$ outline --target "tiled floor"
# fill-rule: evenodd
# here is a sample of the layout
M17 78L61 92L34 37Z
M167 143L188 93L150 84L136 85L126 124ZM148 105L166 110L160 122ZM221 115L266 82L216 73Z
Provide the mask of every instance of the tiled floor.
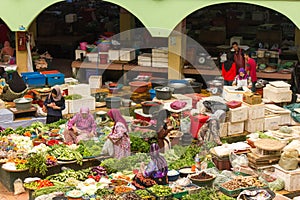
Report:
M1 182L0 184L0 200L29 200L29 193L27 192L17 195L13 195L15 194L13 192L9 192L4 186Z

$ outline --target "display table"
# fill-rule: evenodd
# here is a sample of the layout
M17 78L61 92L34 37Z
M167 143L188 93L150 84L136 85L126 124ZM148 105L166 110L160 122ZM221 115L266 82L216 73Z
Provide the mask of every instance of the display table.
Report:
M14 107L15 108L9 108L9 109L14 115L14 119L15 119L22 116L24 117L24 116L28 117L29 116L34 116L36 117L37 108L33 106L29 109L25 110L18 110Z
M64 167L76 170L84 169L89 167L96 166L100 164L102 160L109 158L111 158L108 156L100 156L102 157L98 157L89 159L83 159L83 163L81 166L75 162L69 162L61 163L55 166L49 167L47 172L44 176L38 173L29 173L29 170L17 171L8 171L2 168L1 164L0 171L0 182L6 187L8 191L13 192L14 190L14 181L19 178L23 181L25 180L23 179L30 177L34 177L45 178L45 177L50 175L59 173L62 171L62 167Z
M149 72L164 73L168 73L168 68L148 67L141 66L129 64L119 64L115 63L107 64L104 65L91 62L87 62L73 61L71 66L73 70L73 72L77 73L79 69L92 69L109 70L113 70L122 71L120 70L129 71ZM200 74L198 75L220 76L222 71L218 70L209 69L209 67L201 66L198 67L200 68L187 68L183 69L183 73L186 74L195 75ZM291 74L280 73L274 72L276 73L271 73L257 72L257 78L270 79L286 80L290 80L291 78Z

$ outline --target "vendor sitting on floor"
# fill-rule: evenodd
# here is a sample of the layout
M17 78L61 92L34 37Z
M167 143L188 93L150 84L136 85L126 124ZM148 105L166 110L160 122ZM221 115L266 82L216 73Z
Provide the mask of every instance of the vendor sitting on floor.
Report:
M96 124L93 116L90 112L89 108L85 107L80 108L80 112L76 114L73 118L68 121L66 129L64 132L64 138L66 143L70 144L75 143L76 145L79 141L83 140L87 140L95 136L96 134L95 129L96 131Z
M239 71L239 73L235 78L232 85L235 86L239 87L238 88L242 87L246 87L251 88L252 86L251 77L247 74L245 69L244 68L240 68Z
M159 153L160 151L158 144L154 143L150 145L150 154L151 160L148 164L146 168L145 167L144 163L142 161L140 168L140 172L135 176L133 181L132 184L136 187L140 189L142 189L156 185L154 184L164 185L168 184L168 179L167 175L168 171L168 166L166 161L164 157Z
M9 102L13 101L13 100L24 96L28 89L24 81L21 77L17 71L13 71L11 75L9 80L6 81L6 85L4 87L1 96L0 94L0 98L4 101L8 101Z

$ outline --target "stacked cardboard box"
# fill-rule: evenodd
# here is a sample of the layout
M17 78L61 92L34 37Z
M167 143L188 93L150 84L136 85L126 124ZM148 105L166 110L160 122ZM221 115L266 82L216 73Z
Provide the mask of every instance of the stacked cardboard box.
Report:
M152 67L168 68L168 48L166 47L160 47L162 48L152 49Z

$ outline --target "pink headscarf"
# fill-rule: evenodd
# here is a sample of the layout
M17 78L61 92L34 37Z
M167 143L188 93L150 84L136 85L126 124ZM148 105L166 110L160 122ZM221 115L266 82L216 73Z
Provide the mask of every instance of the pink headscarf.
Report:
M110 109L107 114L115 123L116 124L118 122L120 122L124 124L127 130L128 130L128 127L126 121L122 115L120 111L121 110L115 109ZM114 130L114 127L113 128Z
M87 107L81 107L80 109L80 113L85 113L89 114L90 112L89 108Z

